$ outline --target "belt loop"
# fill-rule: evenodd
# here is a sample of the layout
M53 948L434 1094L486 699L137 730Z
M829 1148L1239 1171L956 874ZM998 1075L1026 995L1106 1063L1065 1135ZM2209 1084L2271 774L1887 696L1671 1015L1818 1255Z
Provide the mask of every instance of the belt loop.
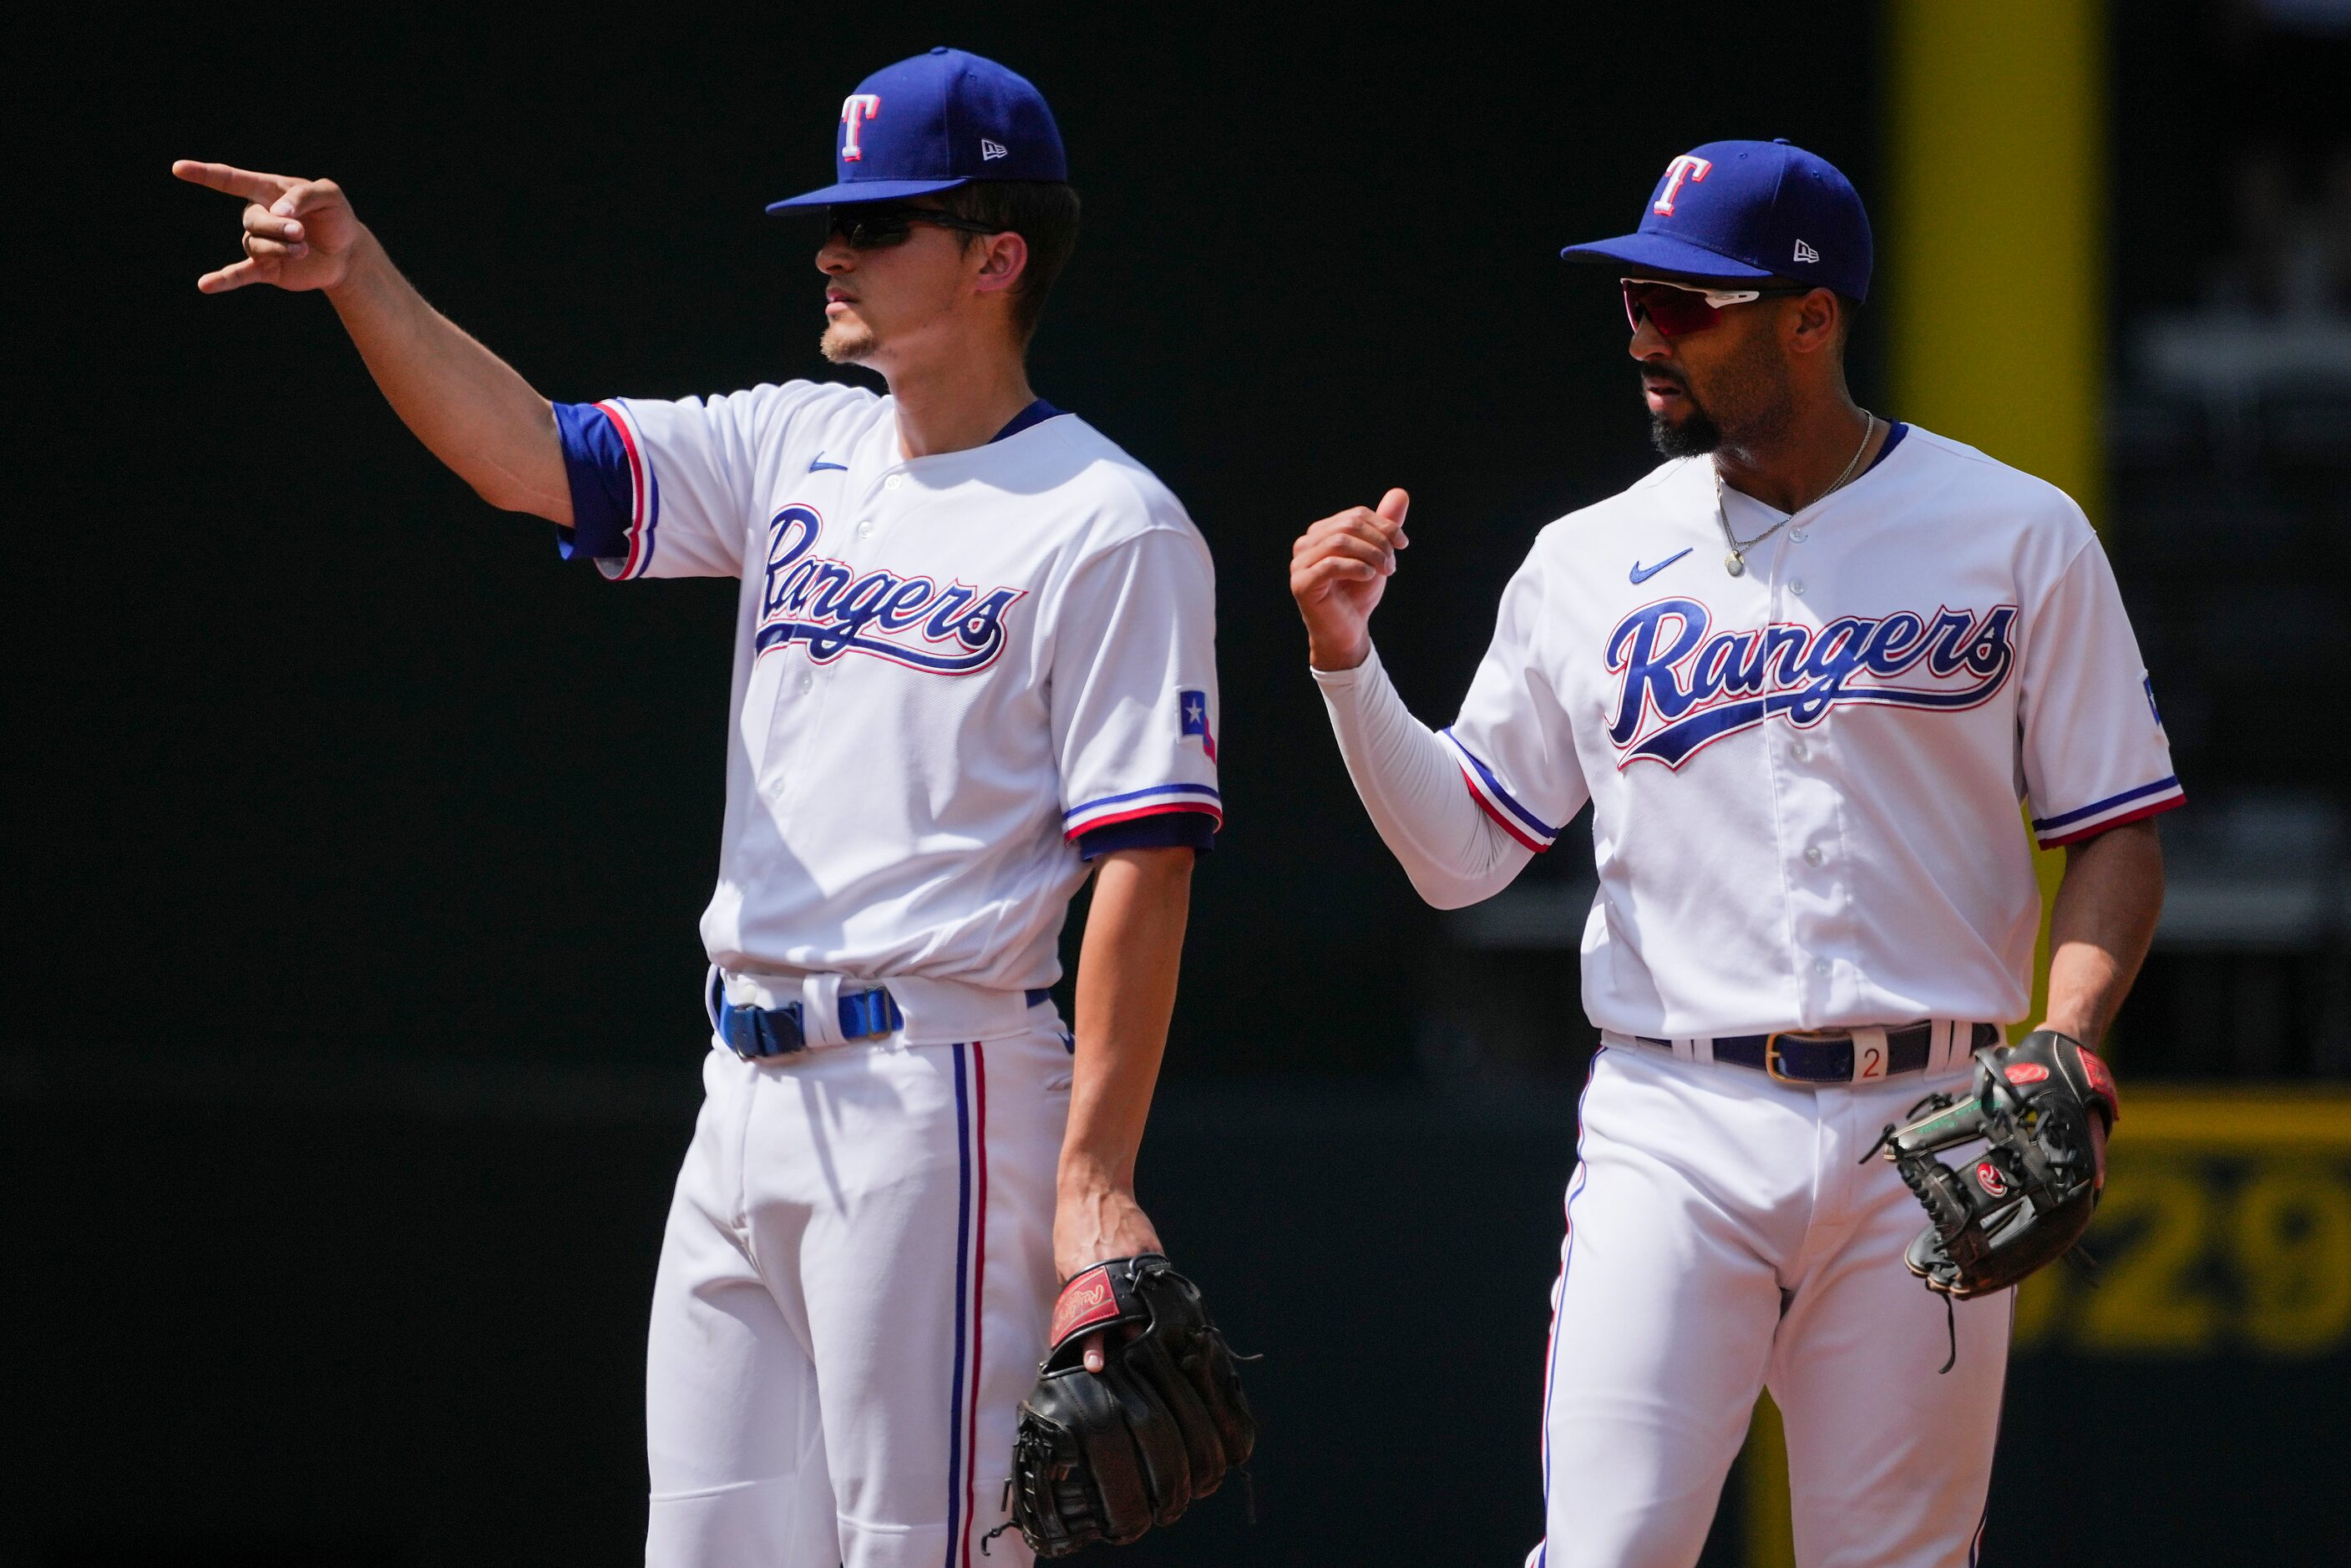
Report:
M1673 1042L1673 1054L1679 1058L1695 1063L1710 1064L1714 1061L1713 1046L1714 1043L1711 1037L1687 1038Z
M801 1025L810 1046L831 1046L845 1044L839 1004L842 975L835 971L807 974L802 982Z

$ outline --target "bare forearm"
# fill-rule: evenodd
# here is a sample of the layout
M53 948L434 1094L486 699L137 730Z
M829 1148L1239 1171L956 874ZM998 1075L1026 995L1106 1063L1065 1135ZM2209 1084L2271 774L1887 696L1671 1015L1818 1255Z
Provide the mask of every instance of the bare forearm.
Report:
M2048 1010L2044 1024L2095 1047L2111 1025L2147 951L2161 908L2164 882L2159 839L2152 822L2141 822L2110 831L2068 850L2066 867L2052 912Z
M1187 848L1119 850L1102 858L1081 950L1077 992L1075 1052L1071 1106L1059 1169L1054 1233L1055 1263L1065 1279L1101 1261L1165 1250L1133 1192L1136 1160L1172 1015L1188 902L1193 852ZM1098 1350L1089 1351L1088 1366L1099 1369Z
M348 272L328 295L377 384L400 417L433 453L496 507L536 514L563 524L572 520L569 487L551 406L515 369L433 307L400 273L371 234L363 234L351 254Z
M1076 1054L1070 1117L1061 1164L1063 1184L1101 1182L1123 1189L1132 1188L1134 1166L1172 1017L1188 910L1190 848L1116 851L1100 867L1081 952L1076 999Z

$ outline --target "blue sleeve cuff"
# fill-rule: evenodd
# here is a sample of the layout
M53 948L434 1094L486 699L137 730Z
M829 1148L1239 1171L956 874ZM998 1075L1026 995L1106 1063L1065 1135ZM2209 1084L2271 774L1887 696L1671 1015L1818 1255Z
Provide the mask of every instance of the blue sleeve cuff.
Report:
M574 524L569 528L558 527L558 546L563 558L619 559L630 555L629 530L632 520L634 477L627 447L612 419L599 405L553 404L568 478Z
M1165 812L1114 823L1080 834L1075 842L1082 860L1090 861L1114 850L1152 847L1190 847L1203 854L1213 849L1217 828L1216 819L1203 812Z

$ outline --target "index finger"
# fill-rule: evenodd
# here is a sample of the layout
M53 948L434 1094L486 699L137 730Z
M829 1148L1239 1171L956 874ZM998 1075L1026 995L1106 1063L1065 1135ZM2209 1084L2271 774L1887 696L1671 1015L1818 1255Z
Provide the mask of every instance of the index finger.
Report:
M246 171L225 164L180 160L173 163L172 171L176 178L265 204L273 202L298 182L289 178Z
M1398 534L1402 520L1386 517L1375 510L1359 505L1322 520L1316 526L1330 534L1350 535L1385 546Z

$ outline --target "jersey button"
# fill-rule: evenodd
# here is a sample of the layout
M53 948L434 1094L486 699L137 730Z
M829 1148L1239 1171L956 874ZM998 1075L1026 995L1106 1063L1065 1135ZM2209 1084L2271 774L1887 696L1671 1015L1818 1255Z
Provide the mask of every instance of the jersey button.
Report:
M1808 745L1800 739L1791 743L1790 753L1794 760L1801 762L1808 760L1810 753Z
M874 530L874 526L871 520L859 523L856 531L857 535L862 538L870 537Z
M1801 597L1805 593L1805 583L1800 578L1792 580L1789 586L1791 594Z
M1824 958L1819 958L1814 961L1813 967L1816 975L1825 976L1830 972L1831 967L1830 961Z
M1817 846L1811 846L1804 851L1804 858L1809 865L1815 867L1820 866L1823 859L1823 851Z
M812 691L814 682L813 674L804 674L801 680L799 688L802 694L806 695Z
M1806 531L1802 528L1797 528L1791 531L1790 535L1792 542L1802 543L1807 538Z
M895 491L903 485L904 479L904 474L893 474L884 481L884 490Z

